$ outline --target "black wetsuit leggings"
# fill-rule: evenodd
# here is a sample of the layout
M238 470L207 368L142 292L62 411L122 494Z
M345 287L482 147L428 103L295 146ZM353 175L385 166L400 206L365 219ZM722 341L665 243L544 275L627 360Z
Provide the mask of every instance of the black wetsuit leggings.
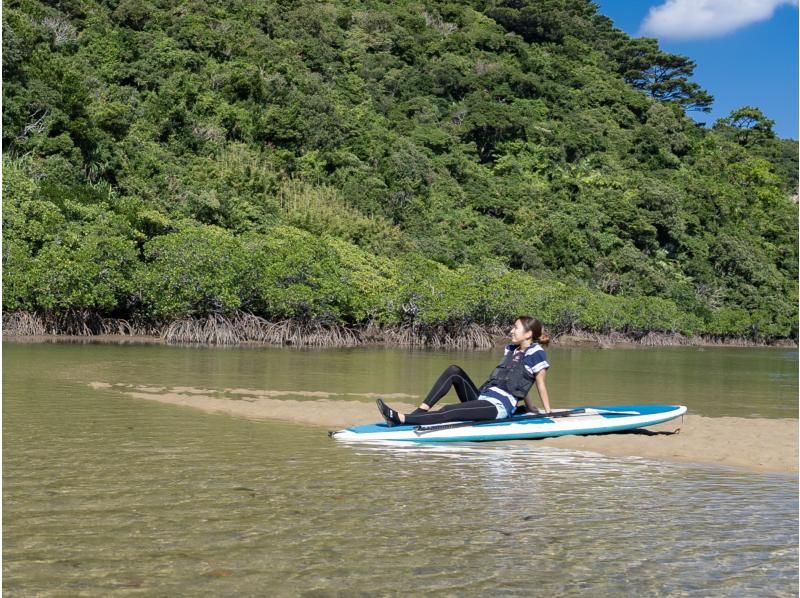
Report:
M491 402L479 399L480 391L462 368L451 364L442 374L434 384L424 402L427 406L432 407L453 388L461 403L446 405L439 410L426 413L408 414L404 417L407 424L422 425L444 423L456 421L487 420L495 420L498 414L497 407Z
M434 384L423 402L430 407L432 407L453 388L461 402L472 401L478 400L480 395L480 391L462 368L455 365L451 365L443 372Z
M423 425L462 421L495 420L498 415L498 408L492 403L485 400L476 400L472 401L467 401L455 404L448 404L438 410L427 413L413 415L409 414L405 415L405 423L415 425Z

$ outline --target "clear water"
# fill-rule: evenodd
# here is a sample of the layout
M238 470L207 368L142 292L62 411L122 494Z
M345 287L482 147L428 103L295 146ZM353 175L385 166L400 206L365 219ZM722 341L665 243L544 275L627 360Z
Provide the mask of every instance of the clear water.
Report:
M505 444L415 447L355 447L332 442L319 428L239 420L87 388L91 381L222 387L422 393L441 368L452 361L477 369L496 360L494 355L366 350L341 351L227 350L91 345L5 345L3 359L3 583L5 596L207 595L270 596L434 595L471 596L592 595L794 596L798 588L798 489L796 476L754 474L627 458L606 458L563 450ZM684 364L679 390L661 390L697 400L693 408L708 415L749 407L748 415L796 416L796 380L784 375L798 364L781 351L660 349L652 351L553 351L551 395L573 399L579 388L610 393L614 388L651 389L650 401L659 386L650 364ZM736 376L745 361L762 385L762 394L723 395L747 376Z

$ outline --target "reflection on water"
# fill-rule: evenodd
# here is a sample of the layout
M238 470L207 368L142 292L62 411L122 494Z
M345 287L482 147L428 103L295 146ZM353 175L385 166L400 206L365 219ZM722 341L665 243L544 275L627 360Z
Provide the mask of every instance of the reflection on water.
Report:
M509 444L428 446L349 446L329 440L321 430L281 424L242 421L124 397L116 392L87 389L88 380L190 387L258 387L258 368L238 383L234 374L209 375L206 351L193 367L184 355L180 367L150 356L139 362L113 349L81 352L11 348L4 357L3 546L4 596L105 596L109 594L288 596L439 594L460 596L560 594L683 595L791 595L797 589L797 483L791 476L750 474ZM356 383L332 385L340 392L370 391ZM261 384L266 388L292 388L287 381ZM397 392L413 392L413 384L396 384ZM293 388L317 389L307 378Z

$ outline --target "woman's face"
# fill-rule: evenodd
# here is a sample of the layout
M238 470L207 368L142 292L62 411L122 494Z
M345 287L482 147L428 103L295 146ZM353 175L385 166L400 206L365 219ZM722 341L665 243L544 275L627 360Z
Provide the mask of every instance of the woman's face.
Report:
M517 344L521 344L525 339L530 340L532 336L532 332L525 330L524 326L520 320L516 320L511 330L511 337L512 343Z

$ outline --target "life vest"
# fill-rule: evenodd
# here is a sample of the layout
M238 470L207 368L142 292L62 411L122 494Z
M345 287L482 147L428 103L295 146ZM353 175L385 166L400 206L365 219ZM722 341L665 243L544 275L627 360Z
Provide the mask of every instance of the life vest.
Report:
M526 351L517 351L513 349L509 349L500 364L494 369L489 380L481 387L481 391L488 388L495 386L509 393L516 398L520 400L525 398L534 382L534 378L529 375L524 367L523 361Z

